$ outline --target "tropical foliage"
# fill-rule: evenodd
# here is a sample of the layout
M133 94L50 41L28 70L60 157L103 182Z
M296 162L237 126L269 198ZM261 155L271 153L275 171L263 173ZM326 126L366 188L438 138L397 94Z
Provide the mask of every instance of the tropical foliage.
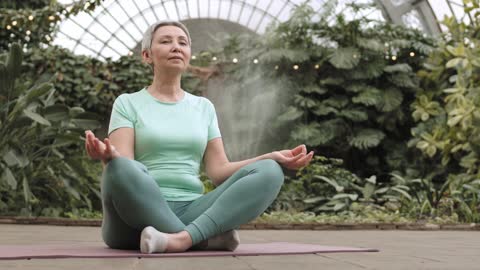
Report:
M388 173L395 169L405 169L408 165L406 157L411 155L407 145L411 135L409 130L414 124L409 107L419 89L419 82L414 73L422 67L423 59L432 49L434 42L417 31L370 20L362 17L347 21L342 13L331 15L328 9L320 17L319 22L313 19L316 14L310 6L303 5L296 9L291 18L285 22L271 26L264 36L254 39L239 36L226 41L224 49L215 53L220 56L222 69L225 73L226 89L260 89L264 92L280 88L277 94L284 96L279 100L286 101L278 111L277 127L271 134L272 140L288 141L285 146L289 147L303 143L315 148L316 152L344 160L346 167L362 177L367 177L373 174L378 175L381 181L387 181ZM232 59L240 55L245 58L242 62L232 63ZM353 13L367 7L352 4ZM285 134L279 140L278 133Z
M14 43L9 54L0 56L0 123L1 127L0 136L0 173L2 181L0 181L0 209L4 212L20 212L24 214L38 214L48 208L62 208L70 209L77 206L93 208L92 200L98 200L99 189L98 178L90 176L81 165L85 162L82 156L69 155L73 150L78 149L80 142L80 136L84 130L98 128L99 124L95 119L96 115L86 112L80 107L69 107L55 103L53 84L48 80L43 82L37 81L31 81L21 74L23 54L20 44Z

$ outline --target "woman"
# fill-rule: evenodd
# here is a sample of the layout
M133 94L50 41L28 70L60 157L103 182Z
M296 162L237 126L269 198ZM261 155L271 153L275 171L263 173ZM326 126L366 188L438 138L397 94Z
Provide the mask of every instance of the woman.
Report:
M233 250L238 246L239 240L235 229L261 215L277 196L283 183L284 177L280 164L289 169L297 169L308 165L313 156L313 152L307 153L305 145L301 145L291 150L276 151L243 161L231 162L226 157L214 106L208 99L190 94L181 88L181 75L187 69L191 54L191 40L187 28L179 22L161 22L148 27L142 43L142 59L153 68L154 77L151 85L135 93L120 95L114 102L107 138L102 142L90 131L86 131L86 150L91 158L101 160L104 167L102 178L102 201L103 211L102 236L108 247L122 249L140 249L142 253L163 252L182 252L190 249ZM208 176L217 188L203 195L203 186L198 177L199 170L202 159Z

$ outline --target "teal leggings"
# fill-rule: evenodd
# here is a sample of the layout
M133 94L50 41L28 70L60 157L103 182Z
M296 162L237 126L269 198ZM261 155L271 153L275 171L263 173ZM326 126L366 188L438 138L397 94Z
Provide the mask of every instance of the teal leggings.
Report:
M270 159L262 160L249 164L241 168L214 190L192 201L166 201L161 192L159 187L144 165L140 162L123 157L112 159L103 170L101 191L103 211L102 234L103 240L109 247L119 249L139 249L141 231L148 226L152 226L159 231L167 233L176 233L184 230L188 232L192 238L193 246L207 239L226 231L237 228L261 215L271 204L278 195L284 180L284 175L280 165L275 161Z

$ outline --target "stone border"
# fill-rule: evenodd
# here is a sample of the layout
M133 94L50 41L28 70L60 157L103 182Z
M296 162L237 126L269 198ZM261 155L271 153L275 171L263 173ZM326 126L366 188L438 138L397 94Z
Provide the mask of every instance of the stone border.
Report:
M480 223L460 224L441 224L419 223L362 223L358 224L338 223L291 223L287 224L279 223L275 224L267 223L258 223L252 222L247 224L241 225L239 229L246 230L422 230L426 231L441 230L480 231ZM97 227L101 226L102 220L98 219L83 219L79 220L64 218L59 218L39 217L35 218L29 217L23 217L5 216L0 218L0 224L25 224L69 226L92 226Z

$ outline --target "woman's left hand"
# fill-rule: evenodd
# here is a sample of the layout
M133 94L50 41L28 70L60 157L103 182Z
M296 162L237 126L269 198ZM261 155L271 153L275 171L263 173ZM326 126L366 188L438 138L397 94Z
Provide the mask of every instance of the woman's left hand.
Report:
M306 146L303 144L291 149L276 151L270 153L270 158L276 161L281 165L288 169L297 170L303 167L308 165L313 157L314 153L315 152L311 151L307 154Z

